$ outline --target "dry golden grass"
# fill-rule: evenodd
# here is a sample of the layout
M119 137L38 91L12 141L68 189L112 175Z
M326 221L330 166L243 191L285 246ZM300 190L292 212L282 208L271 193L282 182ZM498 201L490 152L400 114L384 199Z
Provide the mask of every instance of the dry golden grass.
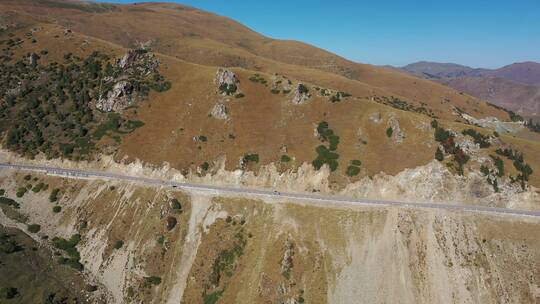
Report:
M98 50L119 56L138 41L153 41L152 47L162 62L161 71L173 84L171 90L161 93L151 93L149 100L128 111L126 115L144 122L145 126L123 138L117 158L137 158L152 164L170 163L175 168L195 167L205 162L211 162L224 155L227 159L226 169L236 169L239 159L246 153L258 153L262 164L277 162L282 154L281 149L286 146L288 155L293 158L292 167L316 159L315 147L321 143L314 135L314 129L319 122L326 121L341 139L338 150L340 165L334 177L338 182L350 180L344 173L351 159L362 160L362 170L359 177L375 175L380 172L392 174L427 163L433 159L436 146L431 128L422 128L430 123L431 117L399 110L370 101L373 96L395 96L417 106L422 102L440 118L442 123L460 130L471 126L454 123L459 118L451 112L455 106L476 117L494 116L506 119L507 114L479 100L433 82L419 79L389 69L353 63L324 51L298 42L273 40L262 36L226 18L172 4L151 4L116 6L114 10L97 13L70 8L44 6L36 3L30 5L25 1L5 1L0 6L7 11L16 11L12 17L26 25L17 32L21 38L29 28L38 27L44 28L34 34L38 43L25 42L15 56L46 48L50 53L41 60L61 60L64 53L71 52L80 56ZM350 92L354 96L339 103L330 103L327 97L314 96L305 105L294 105L289 102L290 96L270 93L270 88L274 72L305 83L316 96L315 86ZM214 77L218 65L232 65L241 82L240 86L245 98L225 98L217 93ZM539 142L503 136L503 138L525 154L525 159L535 169L540 167ZM399 144L388 138L385 133L390 115L394 114L406 136L403 143ZM216 102L224 102L229 111L229 120L218 120L208 115ZM249 81L250 76L257 72L269 82L269 86ZM63 36L64 25L74 30L74 34L67 38ZM380 114L382 121L379 125L369 119L373 114ZM531 184L540 185L539 174L532 174ZM208 142L195 142L192 137L206 135ZM362 144L357 134L360 128L366 144Z

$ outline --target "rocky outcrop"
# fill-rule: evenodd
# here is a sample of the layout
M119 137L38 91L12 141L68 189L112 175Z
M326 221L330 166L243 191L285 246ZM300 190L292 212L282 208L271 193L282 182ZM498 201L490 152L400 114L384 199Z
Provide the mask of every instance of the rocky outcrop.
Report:
M399 144L402 143L405 137L405 133L401 130L399 123L395 115L391 114L388 121L389 126L392 130L392 137L394 141L394 142Z
M132 94L134 87L127 81L123 80L116 83L111 90L107 93L106 97L102 97L97 101L96 106L97 109L107 112L113 112L121 111L130 105L132 101Z
M310 99L311 95L309 94L309 90L306 86L301 83L299 83L293 92L293 97L291 101L294 104L302 104L306 102Z
M33 66L37 64L37 61L41 58L36 53L32 52L33 53L29 54L27 58L29 65Z
M138 48L140 49L129 50L122 58L117 61L117 67L125 73L131 73L136 72L144 76L148 75L156 70L159 66L159 61L153 53L149 53L146 49L142 48Z
M472 116L468 115L464 113L456 113L463 118L471 124L479 126L484 128L488 128L498 132L499 133L516 133L524 128L524 122L506 122L498 120L496 117L489 117L478 119Z
M370 120L375 123L378 124L383 121L382 120L381 113L379 112L374 112L376 113L372 113L369 117Z
M235 94L239 92L239 86L240 82L234 72L227 69L219 68L216 74L215 81L216 85L217 83L219 94L226 96L230 96Z
M217 103L212 109L210 113L211 116L217 119L224 120L228 119L228 110L226 106L222 103Z
M117 112L123 110L134 102L137 98L137 93L133 84L133 79L139 77L145 77L156 71L159 66L159 61L154 54L150 53L145 49L139 48L140 49L130 50L122 57L116 63L114 76L108 76L103 79L104 85L112 88L102 94L96 103L97 109L107 112Z

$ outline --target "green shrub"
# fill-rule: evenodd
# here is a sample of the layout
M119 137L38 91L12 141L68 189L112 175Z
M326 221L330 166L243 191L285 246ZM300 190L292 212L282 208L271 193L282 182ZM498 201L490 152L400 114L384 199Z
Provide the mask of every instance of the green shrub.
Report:
M303 84L299 84L298 87L298 92L301 94L305 94L309 92L309 89Z
M280 92L280 90L278 89L272 89L271 92L273 94L279 94Z
M3 205L9 206L15 209L19 209L20 207L19 203L18 203L12 199L5 197L0 197L0 204Z
M467 135L473 137L475 143L478 144L479 144L480 148L487 148L491 146L491 145L488 140L489 140L489 138L480 133L477 132L473 129L465 129L467 130L463 130L462 133L463 135Z
M452 136L450 132L440 127L436 127L438 128L435 128L435 140L439 142L443 142L445 141Z
M18 288L10 287L2 287L4 288L0 288L0 299L9 300L15 298L19 293L17 289Z
M351 160L351 165L357 166L361 166L362 162L359 160Z
M40 225L36 224L31 224L27 226L27 230L32 233L36 233L40 231L41 227Z
M360 172L360 168L356 166L352 165L350 167L349 165L346 171L346 174L351 177L358 175Z
M38 184L32 188L32 191L35 193L37 193L41 191L45 186L45 184L41 182L41 183Z
M58 201L58 194L60 191L60 189L56 188L52 190L50 194L49 199L50 202L54 202Z
M60 207L62 206L56 205L52 208L53 213L57 213L61 212L62 208Z
M4 196L5 194L5 190L4 189L0 189L0 196Z
M439 161L443 161L444 159L444 155L440 148L438 147L435 153L435 159Z
M386 133L387 137L390 137L388 138L392 137L393 131L394 130L390 127L386 129Z
M325 121L321 121L317 127L317 131L319 135L322 142L329 142L328 149L326 146L322 145L317 146L315 149L318 155L316 159L312 163L313 167L318 170L326 163L333 172L338 168L338 164L339 154L333 152L337 150L340 139L329 126L329 124Z
M144 279L146 284L149 285L154 285L156 286L161 284L161 278L156 276L152 276L148 277L145 277Z
M18 198L22 198L25 194L27 192L27 188L23 187L22 187L18 188L18 189L16 193L16 195Z
M283 154L281 157L281 162L286 163L291 161L291 158L287 155Z
M207 171L208 170L210 166L208 162L205 162L200 165L200 166L203 171Z
M259 161L259 155L257 154L247 154L245 155L244 155L243 159L245 163L250 162L258 163Z
M123 247L124 243L122 240L118 240L114 243L113 248L118 250L119 249Z
M177 220L176 217L172 216L168 216L166 219L166 227L168 231L170 231L175 228L177 224Z
M178 199L174 198L171 201L171 208L175 210L181 210L182 208L181 204Z
M229 84L223 83L219 88L219 92L222 94L229 95L233 95L237 90L237 86L234 84Z
M438 121L436 120L432 120L431 123L431 127L435 129L439 128L438 127Z
M24 180L29 181L33 178L32 177L31 175L26 175L25 177L24 175Z
M65 252L67 254L68 258L62 256L58 259L59 263L67 265L79 271L83 269L83 265L79 262L80 260L80 255L76 247L81 240L81 236L78 234L73 234L69 240L62 238L57 237L53 238L52 243L54 247Z
M204 295L203 299L203 303L206 304L213 304L217 303L217 302L222 295L223 294L223 290L219 290L221 291L216 291L209 294Z

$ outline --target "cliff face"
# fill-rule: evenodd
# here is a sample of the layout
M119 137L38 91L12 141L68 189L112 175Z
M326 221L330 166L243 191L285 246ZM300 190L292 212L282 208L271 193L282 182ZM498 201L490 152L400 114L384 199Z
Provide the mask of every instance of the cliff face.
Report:
M71 180L32 174L29 183L25 174L17 175L4 171L0 177L0 188L7 190L5 194L20 203L19 213L28 217L27 221L41 225L41 231L31 236L46 245L43 235L68 238L78 232L82 238L77 246L85 272L100 283L112 303L252 303L353 303L394 302L407 303L533 303L540 298L540 240L538 233L539 223L530 219L441 211L393 208L341 207L282 201L263 201L242 197L224 197L123 183L86 180ZM26 192L20 199L15 195L19 187L27 183L48 185L48 190ZM59 189L57 205L62 207L61 213L53 213L49 200L51 189ZM1 219L3 225L25 227L8 217L4 208Z

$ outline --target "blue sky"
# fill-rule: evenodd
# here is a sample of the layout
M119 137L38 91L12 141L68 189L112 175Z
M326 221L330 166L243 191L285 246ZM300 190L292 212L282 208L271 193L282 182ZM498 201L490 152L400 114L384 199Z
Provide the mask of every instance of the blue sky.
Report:
M454 0L450 1L436 0L378 0L372 1L356 0L312 1L302 0L245 1L195 0L165 1L158 2L175 2L195 7L234 19L260 33L273 38L298 40L312 44L358 62L382 65L388 64L399 66L421 60L459 63L475 67L496 68L513 62L530 61L540 62L540 0ZM110 0L105 2L129 3L140 1Z

